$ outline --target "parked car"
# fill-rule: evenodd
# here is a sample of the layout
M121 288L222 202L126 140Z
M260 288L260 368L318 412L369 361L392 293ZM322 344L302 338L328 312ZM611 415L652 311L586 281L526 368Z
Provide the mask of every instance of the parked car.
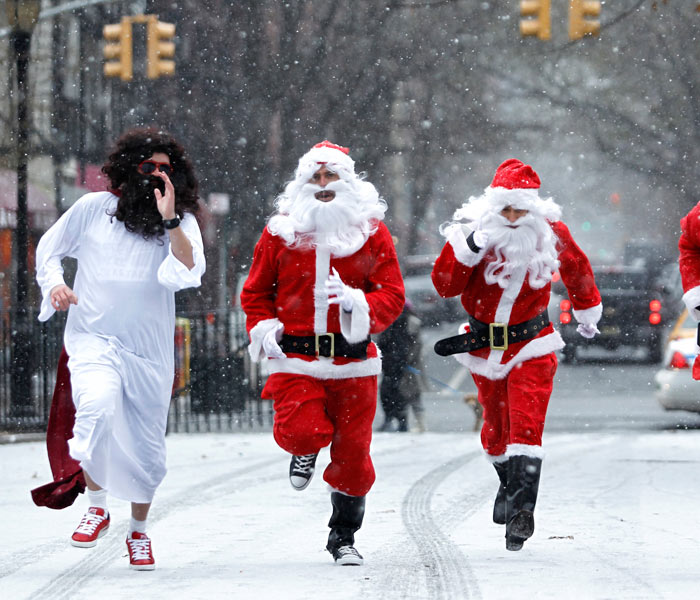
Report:
M694 361L697 354L697 324L685 309L670 332L664 355L663 367L655 373L654 379L656 386L655 395L659 403L667 410L682 410L696 412L700 412L700 382L692 379L692 370Z
M434 287L431 278L432 268L437 256L431 255L410 255L401 259L406 297L411 301L414 310L424 326L431 326L467 319L459 297L451 298L443 298L439 296Z
M593 266L594 277L602 298L603 312L598 325L600 333L590 340L582 337L576 332L577 322L573 315L572 304L561 281L554 283L553 290L562 296L558 318L560 331L566 345L563 351L563 362L571 362L575 360L578 348L599 346L612 351L622 346L642 347L646 349L649 362L656 363L662 360L665 327L677 313L674 304L659 282L658 274L641 266Z
M466 321L466 315L460 301L459 297L451 298L443 298L439 296L434 287L429 273L418 275L409 275L404 277L405 294L412 304L415 312L425 326L432 326L457 321L461 318Z

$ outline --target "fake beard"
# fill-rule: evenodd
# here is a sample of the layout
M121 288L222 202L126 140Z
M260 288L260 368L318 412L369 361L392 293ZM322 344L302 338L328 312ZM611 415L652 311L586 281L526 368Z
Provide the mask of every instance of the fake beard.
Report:
M162 222L162 217L158 211L154 191L158 188L163 194L165 185L161 178L136 174L129 179L125 189L119 199L114 216L123 223L128 231L143 235L144 238L149 239L163 233Z
M301 187L287 214L279 214L272 217L267 227L273 235L280 235L292 247L321 247L329 249L334 256L348 256L361 248L367 240L373 229L367 217L361 212L358 200L350 184L342 180L329 183L324 189L316 184L306 183ZM316 199L315 194L325 189L335 192L334 200L326 202Z
M529 286L534 289L539 289L551 281L553 273L559 266L556 248L556 238L546 219L530 213L517 220L516 227L500 214L492 213L482 218L481 227L489 236L488 248L494 252L495 260L486 267L484 276L488 284L496 283L505 290L513 273L522 268L527 267Z

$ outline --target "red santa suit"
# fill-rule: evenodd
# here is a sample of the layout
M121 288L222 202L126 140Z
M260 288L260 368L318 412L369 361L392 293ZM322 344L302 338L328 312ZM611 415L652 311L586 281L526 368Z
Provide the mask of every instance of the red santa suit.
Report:
M683 299L689 313L696 321L700 321L700 271L700 204L698 204L680 221L681 229L681 235L679 241L679 266L684 294ZM693 379L700 379L700 356L695 359L693 370Z
M251 342L249 351L253 360L266 359L270 374L261 397L274 399L274 438L282 448L294 455L313 454L331 443L331 461L324 473L324 479L333 489L352 496L364 496L372 486L375 476L369 451L377 394L377 376L381 370L381 361L375 344L369 341L369 335L383 331L398 317L404 304L403 282L393 242L388 229L381 220L385 207L376 195L366 213L374 217L347 228L356 230L349 242L333 247L319 239L307 227L306 243L300 243L299 223L290 228L284 201L290 206L295 195L290 186L302 187L321 165L326 165L356 192L361 188L367 193L366 184L355 177L350 157L334 147L319 145L301 159L295 181L290 183L282 202L278 201L280 218L271 220L257 243L250 272L241 294L241 304L247 316L247 327ZM305 343L328 340L327 334L334 334L336 347L340 338L351 344L366 344L366 358L328 357L297 353L287 350L284 357L268 359L263 348L265 335L282 324L284 336L320 336ZM329 301L324 285L334 269L348 288L353 298L352 312L347 313Z
M483 446L490 457L501 457L507 452L539 454L546 412L557 362L554 352L564 346L563 339L550 323L533 338L509 344L505 350L486 347L470 352L457 354L455 358L470 370L479 390L479 400L484 406ZM466 226L456 223L446 229L447 242L433 268L432 279L437 292L444 297L460 296L466 312L475 319L485 324L493 323L518 324L535 318L547 309L550 297L552 271L545 268L533 281L531 264L522 264L512 270L509 277L488 283L486 275L489 265L498 259L495 251L487 246L479 249L470 238L479 224L476 219ZM471 212L481 218L485 212L498 213L505 205L520 208L546 219L553 234L551 242L556 244L556 259L550 266L556 268L556 262L574 308L574 314L579 322L592 326L599 321L602 311L601 301L587 257L574 241L566 225L557 219L561 209L550 200L540 199L537 195L539 180L534 171L524 180L520 172L516 178L504 174L508 169L502 166L484 196L475 199L456 213L457 217L469 217Z

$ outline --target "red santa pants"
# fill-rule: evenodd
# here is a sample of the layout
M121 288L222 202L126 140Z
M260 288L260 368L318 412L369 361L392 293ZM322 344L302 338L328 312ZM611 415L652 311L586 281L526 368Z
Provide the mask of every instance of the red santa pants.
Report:
M274 437L279 446L292 454L301 455L319 452L321 448L331 444L330 451L331 460L322 477L332 488L353 496L365 496L375 482L375 471L369 454L372 432L372 428L377 402L377 376L355 378L322 380L298 374L277 373L269 376L261 397L273 399L275 412L273 431Z
M484 409L483 415L484 421L481 433L482 446L489 455L500 456L506 452L507 446L514 444L541 446L546 413L553 386L553 380L557 365L557 359L554 353L525 361L514 367L504 379L492 380L480 375L471 374L478 388L478 398Z

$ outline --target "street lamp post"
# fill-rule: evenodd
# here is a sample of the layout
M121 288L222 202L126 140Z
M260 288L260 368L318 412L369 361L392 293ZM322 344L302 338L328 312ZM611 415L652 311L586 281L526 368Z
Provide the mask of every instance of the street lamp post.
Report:
M7 17L10 28L10 44L14 53L17 83L17 196L15 239L15 248L17 271L12 332L12 399L11 416L20 418L31 414L31 345L28 300L29 278L27 259L28 251L28 188L27 175L28 153L28 71L31 37L40 12L40 0L6 0Z

